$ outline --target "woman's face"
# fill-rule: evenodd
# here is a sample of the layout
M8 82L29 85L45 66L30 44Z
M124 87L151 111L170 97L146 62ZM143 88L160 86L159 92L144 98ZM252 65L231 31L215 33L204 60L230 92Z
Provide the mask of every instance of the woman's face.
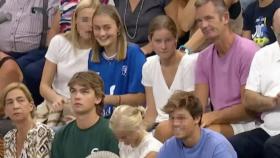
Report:
M163 59L168 59L173 55L175 54L176 50L177 40L172 33L168 30L164 28L154 31L153 35L150 37L150 41L152 45L153 50L154 50L159 57Z
M84 40L89 40L91 39L92 29L92 18L94 11L92 8L85 8L81 10L77 13L77 17L76 20L77 30L79 34L80 38L82 38Z
M99 15L96 15L93 19L93 28L94 36L97 41L100 45L101 46L106 48L107 47L116 46L117 42L117 37L119 33L120 32L115 20L110 17L110 16L103 14Z
M5 103L4 110L6 115L14 122L19 122L24 120L31 116L31 113L33 109L34 105L29 101L28 100L26 96L23 92L22 90L18 89L13 89L15 90L11 90L7 95L5 99Z

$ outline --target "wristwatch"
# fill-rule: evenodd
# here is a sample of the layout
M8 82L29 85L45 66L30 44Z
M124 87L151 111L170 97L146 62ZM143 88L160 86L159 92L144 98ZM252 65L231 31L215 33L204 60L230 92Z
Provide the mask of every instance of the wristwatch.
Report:
M180 51L187 54L192 54L193 53L192 50L184 45L181 45L179 48Z

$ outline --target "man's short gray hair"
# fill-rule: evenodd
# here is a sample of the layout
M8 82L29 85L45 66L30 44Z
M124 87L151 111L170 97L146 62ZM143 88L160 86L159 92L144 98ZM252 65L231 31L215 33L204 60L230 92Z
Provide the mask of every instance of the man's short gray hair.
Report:
M210 2L212 2L217 10L220 14L224 14L223 13L228 11L228 9L224 1L225 0L197 0L195 3L195 7L198 8Z

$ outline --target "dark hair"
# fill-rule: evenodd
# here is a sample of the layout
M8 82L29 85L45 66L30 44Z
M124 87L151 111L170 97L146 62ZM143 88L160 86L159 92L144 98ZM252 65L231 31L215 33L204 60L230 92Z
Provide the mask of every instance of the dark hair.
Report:
M167 104L164 106L163 111L169 114L171 114L175 109L182 108L186 109L194 119L195 118L201 117L202 113L203 113L202 106L198 98L193 94L192 93L179 90L177 91L175 91L171 97L168 100Z
M195 5L196 8L198 8L210 2L213 3L213 4L217 10L220 15L221 15L225 12L228 12L228 9L224 1L225 0L196 0Z
M160 16L156 16L152 21L149 26L148 33L150 40L152 37L154 32L157 30L164 29L162 28L166 29L171 32L174 37L177 38L178 36L177 28L175 22L169 17L165 15L158 15Z
M68 83L68 85L70 88L74 86L75 85L80 85L94 90L96 97L101 99L101 101L100 103L96 105L96 112L100 117L102 114L102 112L104 104L104 96L105 98L104 91L104 86L103 81L99 75L94 72L90 71L86 71L88 72L81 72L75 73Z

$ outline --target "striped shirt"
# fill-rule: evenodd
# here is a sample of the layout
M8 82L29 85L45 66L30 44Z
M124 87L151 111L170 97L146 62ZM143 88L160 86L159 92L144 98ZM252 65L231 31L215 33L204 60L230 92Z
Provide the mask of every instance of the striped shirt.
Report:
M72 14L73 14L75 9L77 5L80 0L61 0L60 5L60 11L61 15L60 24L60 32L65 32L70 30L71 28L71 22Z
M0 50L6 52L26 52L39 47L40 45L41 35L43 27L43 16L42 12L43 8L43 0L7 0L5 4L1 7L1 11L5 13L9 13L12 15L12 19L1 24L0 25ZM47 10L49 17L51 17L54 15L59 2L58 0L48 0L48 10ZM51 22L51 18L49 19L49 26Z

